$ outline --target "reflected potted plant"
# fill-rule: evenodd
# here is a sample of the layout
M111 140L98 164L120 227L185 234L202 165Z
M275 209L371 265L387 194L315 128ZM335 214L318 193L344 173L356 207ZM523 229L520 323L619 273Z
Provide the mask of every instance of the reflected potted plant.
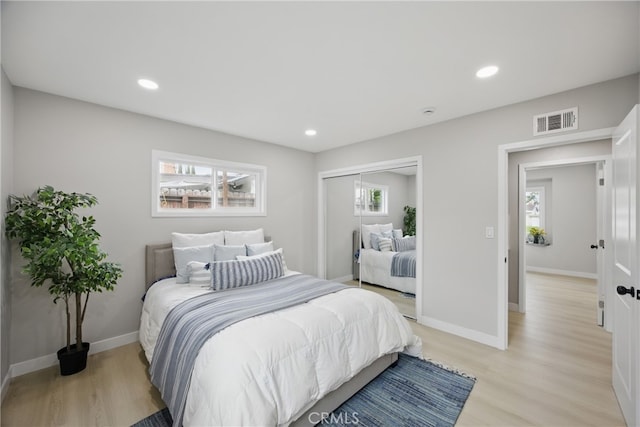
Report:
M55 189L48 185L37 190L33 196L18 197L11 195L9 199L10 206L5 218L7 238L18 240L22 256L28 262L23 268L23 273L31 277L31 286L39 287L46 284L55 304L63 300L66 314L66 346L58 351L61 375L69 375L82 371L86 366L89 343L83 342L82 326L90 293L112 290L122 274L122 268L117 264L103 261L108 256L98 248L98 241L101 235L94 229L95 219L91 216L79 216L75 209L93 207L98 200L91 194L66 193ZM75 312L75 344L71 343L71 305Z
M546 234L544 229L539 227L534 226L530 226L526 228L530 237L531 235L530 242L531 242L535 244L543 244L544 242L544 237L542 237Z
M404 231L404 236L414 236L416 233L416 208L406 205L404 209L405 214L403 219Z

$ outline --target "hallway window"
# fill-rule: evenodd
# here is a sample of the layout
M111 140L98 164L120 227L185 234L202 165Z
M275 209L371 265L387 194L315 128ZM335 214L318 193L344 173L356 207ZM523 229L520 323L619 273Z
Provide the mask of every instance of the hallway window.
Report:
M526 227L534 227L545 228L545 204L544 187L533 187L527 189L525 202L526 212Z

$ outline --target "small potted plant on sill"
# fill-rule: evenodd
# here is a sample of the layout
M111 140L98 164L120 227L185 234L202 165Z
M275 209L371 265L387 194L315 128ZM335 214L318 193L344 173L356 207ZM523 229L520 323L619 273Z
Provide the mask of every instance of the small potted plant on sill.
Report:
M544 237L542 237L546 234L544 229L539 227L533 226L528 226L527 230L532 239L531 238L532 243L537 244L543 244L544 242Z
M94 206L97 202L96 198L89 194L67 193L55 190L49 185L37 190L33 196L18 197L11 195L9 199L10 206L5 218L7 238L18 240L22 256L27 262L22 272L30 276L32 286L40 287L46 284L55 304L60 300L64 302L66 314L66 346L60 349L57 353L60 364L61 375L69 375L82 371L86 366L89 343L83 342L82 325L85 316L90 293L113 289L117 281L122 275L122 268L117 264L103 261L108 256L100 250L97 243L101 235L94 229L95 219L91 216L78 216L76 209ZM71 305L75 312L75 343L71 344Z

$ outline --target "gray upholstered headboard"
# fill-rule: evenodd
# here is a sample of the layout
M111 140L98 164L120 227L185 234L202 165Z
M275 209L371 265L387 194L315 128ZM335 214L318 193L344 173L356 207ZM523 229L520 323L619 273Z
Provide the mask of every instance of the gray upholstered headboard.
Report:
M173 276L176 274L173 252L171 243L165 243L161 244L156 244L146 245L145 264L145 283L147 288L156 281L162 278Z

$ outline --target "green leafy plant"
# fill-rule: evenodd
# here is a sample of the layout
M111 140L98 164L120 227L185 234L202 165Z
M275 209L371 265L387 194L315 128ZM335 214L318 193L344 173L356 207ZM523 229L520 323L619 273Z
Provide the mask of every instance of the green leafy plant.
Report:
M404 230L404 234L407 235L414 236L416 233L416 208L407 205L404 208L405 215L403 220Z
M5 218L7 238L18 240L22 256L27 262L22 272L30 276L32 286L40 287L46 284L55 304L62 299L65 305L67 325L66 334L67 353L71 351L71 304L75 307L76 350L82 349L82 324L85 316L90 293L112 290L122 275L122 268L117 264L103 261L107 255L100 251L97 243L101 235L94 229L95 219L91 216L79 216L75 211L79 208L87 208L97 204L97 199L89 194L67 193L55 190L49 185L37 190L33 196L10 196L10 206Z
M539 227L534 226L530 226L528 227L527 228L527 232L533 236L536 237L546 234L544 229Z

